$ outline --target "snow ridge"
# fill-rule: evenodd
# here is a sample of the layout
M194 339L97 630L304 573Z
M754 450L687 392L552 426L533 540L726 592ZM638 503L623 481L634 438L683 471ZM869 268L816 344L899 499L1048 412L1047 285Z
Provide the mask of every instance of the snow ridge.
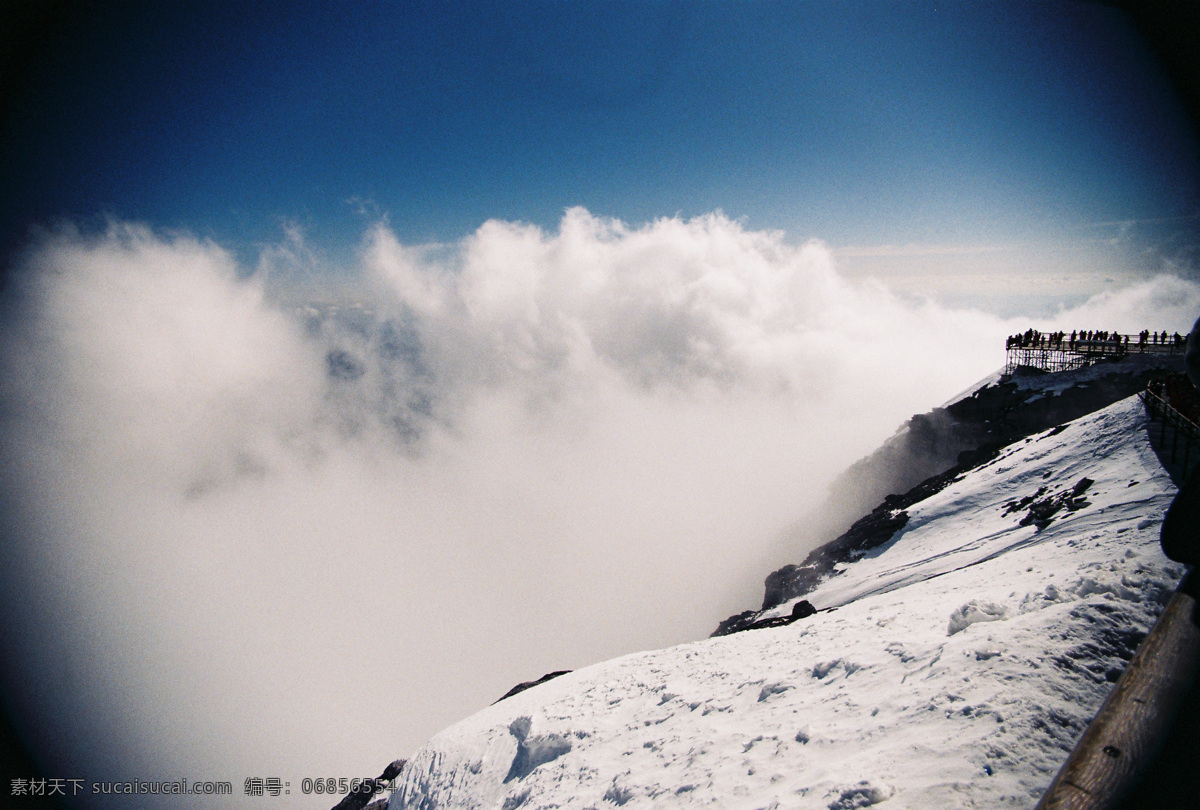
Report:
M1063 761L1173 591L1184 569L1166 559L1158 546L1159 525L1175 489L1147 442L1143 405L1135 397L1017 443L907 510L910 518L891 540L843 566L804 597L822 612L790 625L744 632L627 656L575 671L499 702L437 735L412 758L389 802L392 810L448 808L606 807L847 808L1031 807ZM774 612L788 616L793 604L783 603Z

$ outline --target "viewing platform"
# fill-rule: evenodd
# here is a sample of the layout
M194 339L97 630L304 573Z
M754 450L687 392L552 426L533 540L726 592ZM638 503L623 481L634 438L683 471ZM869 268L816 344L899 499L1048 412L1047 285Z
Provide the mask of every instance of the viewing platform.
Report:
M1011 336L1007 339L1005 374L1012 374L1020 368L1030 368L1050 372L1068 371L1085 367L1100 360L1123 357L1134 354L1183 354L1186 349L1186 335L1144 332L1133 335L1104 332L1041 333L1030 329L1025 333Z

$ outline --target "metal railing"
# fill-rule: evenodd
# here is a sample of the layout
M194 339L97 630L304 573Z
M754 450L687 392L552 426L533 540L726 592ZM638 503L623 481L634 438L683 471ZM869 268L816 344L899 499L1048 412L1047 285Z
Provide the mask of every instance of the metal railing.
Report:
M1030 367L1052 372L1073 370L1085 367L1101 359L1121 357L1137 354L1183 354L1186 349L1186 336L1175 335L1157 336L1110 334L1104 339L1072 338L1061 333L1014 335L1006 342L1006 374L1012 374L1020 367Z
M1200 426L1171 405L1167 399L1151 390L1147 389L1138 394L1146 406L1152 424L1156 421L1160 423L1158 434L1158 447L1160 454L1169 465L1181 464L1182 473L1179 478L1181 482L1186 479L1192 470L1192 460L1200 461ZM1167 456L1167 446L1168 433L1170 437L1169 459Z

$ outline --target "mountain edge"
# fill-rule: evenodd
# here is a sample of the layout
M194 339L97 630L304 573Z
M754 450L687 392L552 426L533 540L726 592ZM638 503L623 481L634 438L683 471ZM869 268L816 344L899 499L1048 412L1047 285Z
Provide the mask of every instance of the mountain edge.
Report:
M858 560L869 551L887 543L907 524L909 507L932 496L973 469L993 459L1008 445L1104 408L1141 391L1156 377L1185 371L1183 356L1130 355L1099 362L1079 370L1052 373L1024 366L1010 374L993 374L946 405L914 416L875 452L854 464L830 486L831 495L815 515L815 533L826 532L841 516L867 513L837 537L814 548L800 564L787 564L766 576L762 606L733 615L720 622L711 637L787 624L818 612L806 601L799 602L790 614L776 611L777 607L812 592L822 582L837 574L838 567ZM1019 507L1030 509L1029 520L1053 520L1053 514L1070 503L1032 501ZM872 509L868 504L882 498Z

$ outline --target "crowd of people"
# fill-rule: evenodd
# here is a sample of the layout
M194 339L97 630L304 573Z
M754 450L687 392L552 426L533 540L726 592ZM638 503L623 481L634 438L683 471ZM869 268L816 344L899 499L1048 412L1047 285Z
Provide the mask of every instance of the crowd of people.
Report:
M1143 331L1136 335L1123 335L1115 331L1078 330L1068 333L1061 331L1045 333L1032 329L1007 337L1006 348L1045 348L1082 351L1091 349L1110 350L1130 350L1135 345L1140 351L1149 346L1159 346L1182 350L1186 343L1186 336L1175 333Z

